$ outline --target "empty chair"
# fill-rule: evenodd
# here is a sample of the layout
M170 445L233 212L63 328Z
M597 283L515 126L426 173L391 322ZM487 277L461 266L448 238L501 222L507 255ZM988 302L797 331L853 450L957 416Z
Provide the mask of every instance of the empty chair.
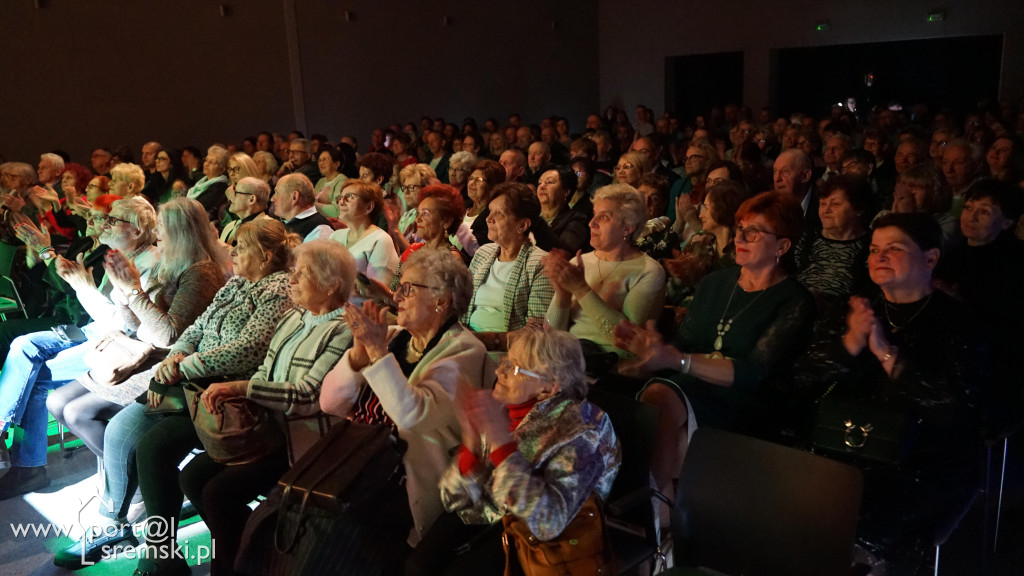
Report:
M752 438L701 427L694 433L679 482L672 526L676 567L665 574L689 574L698 566L729 574L756 574L760 576L823 576L849 574L863 483L861 472L857 468L819 456Z

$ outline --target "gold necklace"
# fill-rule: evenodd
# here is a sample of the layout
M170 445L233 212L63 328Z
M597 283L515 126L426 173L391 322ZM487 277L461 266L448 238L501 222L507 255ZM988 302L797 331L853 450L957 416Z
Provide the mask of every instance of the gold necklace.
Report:
M925 300L925 301L917 311L907 320L901 325L896 324L891 320L889 309L890 305L895 305L895 303L891 304L888 300L883 298L885 305L884 307L887 321L890 326L891 326L893 335L897 333L908 325L920 315L929 303L934 292L931 292Z
M599 258L597 258L598 269L600 285L601 283L602 287L607 276L602 272L602 267L601 265L603 261ZM623 261L617 259L608 274L612 274Z

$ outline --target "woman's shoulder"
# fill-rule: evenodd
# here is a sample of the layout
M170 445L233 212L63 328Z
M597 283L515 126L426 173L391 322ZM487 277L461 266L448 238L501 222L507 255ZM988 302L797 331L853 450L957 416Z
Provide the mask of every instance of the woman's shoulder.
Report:
M268 275L254 284L253 289L257 296L262 299L276 299L290 296L290 275L287 271L281 270Z

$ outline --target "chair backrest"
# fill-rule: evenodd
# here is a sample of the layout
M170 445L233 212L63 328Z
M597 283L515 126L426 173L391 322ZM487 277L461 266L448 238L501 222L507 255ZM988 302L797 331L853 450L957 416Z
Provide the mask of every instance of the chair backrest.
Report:
M16 246L0 242L0 298L6 298L15 302L11 305L4 307L4 311L17 310L23 310L20 297L17 293L16 287L11 273L18 249L18 246Z
M712 429L700 428L693 435L682 470L677 491L677 504L673 512L676 565L705 567L730 574L757 574L763 576L829 576L849 573L863 484L861 472L857 468L822 457L765 441Z
M605 412L610 419L621 449L622 461L608 501L613 501L629 494L638 489L649 487L650 466L654 442L659 415L657 407L623 396L597 389L591 389L588 393L587 399Z

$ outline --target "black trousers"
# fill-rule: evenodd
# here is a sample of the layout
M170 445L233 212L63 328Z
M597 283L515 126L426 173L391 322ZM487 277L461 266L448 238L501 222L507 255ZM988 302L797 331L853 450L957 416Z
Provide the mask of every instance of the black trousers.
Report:
M454 513L446 513L436 521L406 561L405 570L406 576L432 575L455 576L477 576L502 575L505 564L505 555L502 543L503 525L499 522L493 525L467 525Z
M252 513L248 504L258 496L267 494L276 484L278 479L288 468L287 452L282 448L254 463L237 465L227 465L216 462L205 453L196 456L181 472L179 481L182 491L196 508L206 523L216 544L216 554L211 563L211 576L235 575L234 564L246 523Z

